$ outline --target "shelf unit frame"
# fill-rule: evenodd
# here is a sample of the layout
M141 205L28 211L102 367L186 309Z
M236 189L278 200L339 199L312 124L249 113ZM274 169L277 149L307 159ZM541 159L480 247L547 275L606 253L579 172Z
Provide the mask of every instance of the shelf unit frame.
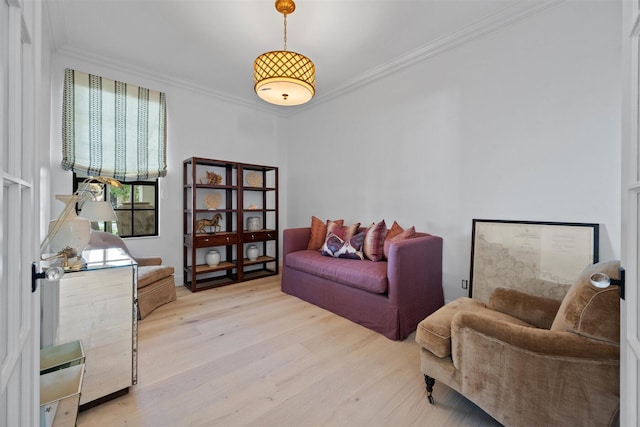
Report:
M273 275L279 274L278 174L278 167L242 163L196 157L183 160L183 282L186 288L194 292ZM198 220L219 213L224 217L220 223L222 231L216 231L211 228L206 233L195 233ZM204 196L212 190L221 191L224 196L222 205L213 209L203 207ZM215 266L209 266L201 261L207 251L216 247L220 252L222 262ZM224 177L222 183L214 185L200 182L206 171L213 171ZM249 215L261 217L262 229L251 231L246 229L246 219ZM247 259L245 254L248 244L254 244L259 247L260 256L254 262ZM248 173L259 173L261 186L250 186L246 181ZM249 209L244 205L251 201L257 202L255 208Z

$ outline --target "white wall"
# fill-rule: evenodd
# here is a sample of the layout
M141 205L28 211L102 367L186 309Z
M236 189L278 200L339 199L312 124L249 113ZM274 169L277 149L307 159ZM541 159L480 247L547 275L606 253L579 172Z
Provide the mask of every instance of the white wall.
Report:
M446 301L468 294L461 287L461 279L469 279L472 218L601 223L600 260L620 257L620 5L616 2L572 1L425 61L336 99L305 111L287 120L288 227L309 225L311 215L366 224L384 219L444 237L444 286Z
M64 68L69 67L166 92L168 107L168 176L160 180L160 238L127 239L130 249L139 256L159 255L176 268L177 282L182 283L182 159L197 156L280 166L280 228L309 225L311 215L365 223L386 219L444 237L444 288L447 301L464 294L459 281L468 279L472 218L589 222L601 223L600 259L620 257L620 7L618 2L568 1L558 7L434 57L326 103L320 103L293 117L281 118L228 103L169 82L67 56L54 55L52 66L52 102L51 181L52 193L71 192L71 174L61 170L61 99ZM51 198L52 218L62 208Z
M61 169L62 151L61 131L63 78L65 67L161 91L166 93L168 122L167 133L167 176L159 181L159 204L160 210L159 237L135 238L126 239L127 246L135 256L161 256L166 264L175 266L176 284L182 284L182 245L183 239L182 200L183 160L193 156L251 163L279 166L277 135L277 118L265 113L217 100L208 95L163 81L158 81L127 70L117 69L71 57L57 54L53 57L52 72L52 96L51 185L53 194L70 194L72 190L72 173ZM51 217L55 218L62 209L62 204L51 197ZM287 213L282 209L280 218L283 223Z

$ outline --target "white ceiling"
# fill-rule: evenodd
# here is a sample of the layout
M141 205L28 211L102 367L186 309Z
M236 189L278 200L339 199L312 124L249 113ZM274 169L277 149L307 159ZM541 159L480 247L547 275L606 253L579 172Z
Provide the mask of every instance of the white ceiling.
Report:
M303 107L286 107L272 106L259 99L253 91L253 60L264 51L283 49L283 16L276 11L272 0L47 0L55 50L68 55L77 56L203 91L227 100L273 111ZM395 0L296 0L296 11L287 17L288 50L299 52L310 58L316 64L316 96L308 105L321 102L395 70L556 4L558 0L425 0L417 1Z

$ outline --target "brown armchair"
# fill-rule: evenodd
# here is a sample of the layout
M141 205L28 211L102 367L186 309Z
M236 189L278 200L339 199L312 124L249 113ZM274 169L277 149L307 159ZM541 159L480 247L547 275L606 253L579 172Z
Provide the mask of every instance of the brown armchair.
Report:
M138 318L143 319L154 310L160 306L170 302L176 300L176 293L174 277L174 268L169 266L162 265L162 259L158 257L145 257L147 258L134 257L129 251L123 240L119 237L110 233L98 231L92 231L89 243L86 249L120 248L138 263L138 280L137 285L138 307Z
M496 289L486 305L470 298L460 298L446 305L418 324L416 339L421 348L421 370L424 375L429 401L433 403L432 392L435 380L441 381L469 399L501 423L508 426L595 426L614 425L617 421L619 405L619 339L620 331L619 285L600 289L591 283L592 273L604 273L612 279L619 277L619 261L594 264L586 269L561 301L529 295L510 289Z

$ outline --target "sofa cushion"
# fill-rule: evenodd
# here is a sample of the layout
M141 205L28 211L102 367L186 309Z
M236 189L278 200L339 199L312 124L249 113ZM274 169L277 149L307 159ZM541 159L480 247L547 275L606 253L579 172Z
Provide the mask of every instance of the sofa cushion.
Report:
M620 332L620 295L618 286L610 286L606 288L598 288L591 283L591 276L595 273L603 273L613 279L617 279L619 275L619 261L611 261L593 264L587 267L565 295L550 330L572 332L590 338L618 344Z
M364 260L363 247L364 238L365 236L365 232L359 233L347 240L343 240L332 232L328 232L327 237L321 251L322 255L341 258L360 260Z
M523 326L532 326L527 323L509 315L488 309L483 303L477 300L465 297L461 297L440 308L418 324L416 334L416 342L422 347L439 357L445 357L451 355L451 327L453 318L457 313L464 312L469 312L484 313L493 320L499 320Z
M374 293L386 293L388 289L387 272L387 262L374 262L366 260L356 262L354 260L335 258L323 256L317 251L308 250L292 252L286 255L285 260L287 267L301 271L349 286Z
M384 241L388 231L385 221L383 220L378 223L368 228L365 235L363 247L364 256L372 261L380 261L384 259Z
M146 266L138 267L138 282L137 287L138 289L143 288L159 280L170 276L174 274L174 267L161 265L159 266Z
M325 240L327 232L327 225L331 222L329 219L325 222L314 216L312 216L311 226L310 233L310 238L308 244L307 249L312 250L320 250ZM332 221L340 225L343 225L343 220L341 219Z

